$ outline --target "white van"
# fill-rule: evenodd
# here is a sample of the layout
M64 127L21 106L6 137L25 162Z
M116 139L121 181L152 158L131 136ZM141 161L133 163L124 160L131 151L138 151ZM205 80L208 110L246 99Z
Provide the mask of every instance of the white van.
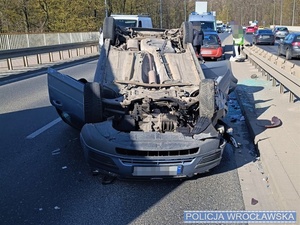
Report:
M116 23L117 26L124 27L136 27L149 28L153 28L152 21L151 17L148 15L124 15L112 14L111 17L113 17L115 19Z
M113 14L109 17L113 17L115 22L115 25L121 27L134 27L149 28L153 28L152 21L151 17L148 15L138 14L140 15L125 15ZM103 35L102 28L100 32L99 43L99 51L103 43Z
M201 28L204 30L211 31L215 31L217 30L216 25L216 19L214 15L210 13L207 13L199 14L195 12L194 12L189 15L189 21L194 25L192 26L196 28L199 27L201 24Z

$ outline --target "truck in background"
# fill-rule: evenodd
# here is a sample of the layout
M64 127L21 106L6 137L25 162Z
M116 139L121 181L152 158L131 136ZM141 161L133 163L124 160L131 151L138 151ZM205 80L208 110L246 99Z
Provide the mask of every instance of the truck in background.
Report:
M201 24L201 28L205 31L205 30L210 31L215 31L217 30L216 25L216 20L215 16L211 13L210 12L201 14L199 14L196 12L192 12L189 16L189 20L193 25L193 26L196 30Z
M116 26L125 27L136 27L149 28L153 28L151 16L142 14L136 15L126 15L112 14L111 17L113 17L115 20Z
M153 28L152 20L150 16L148 15L143 14L133 15L127 15L115 14L111 14L110 18L111 17L114 18L115 24L117 26L123 28L130 27L130 28L134 27L149 28ZM104 41L102 29L100 29L99 46L99 50L103 45Z
M195 4L195 12L192 12L189 16L189 21L194 25L192 26L196 29L201 26L203 30L207 30L212 31L212 30L216 31L217 30L216 23L216 17L215 12L207 12L207 1L196 1Z

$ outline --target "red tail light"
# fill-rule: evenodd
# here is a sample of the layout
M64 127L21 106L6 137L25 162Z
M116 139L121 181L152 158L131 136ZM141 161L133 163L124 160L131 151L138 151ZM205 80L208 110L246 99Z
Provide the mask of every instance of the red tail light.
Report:
M299 46L300 48L300 42L294 42L293 41L292 46Z

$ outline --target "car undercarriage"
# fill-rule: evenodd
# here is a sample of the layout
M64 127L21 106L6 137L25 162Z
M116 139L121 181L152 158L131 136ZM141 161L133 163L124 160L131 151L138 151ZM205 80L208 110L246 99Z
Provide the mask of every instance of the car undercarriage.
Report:
M195 54L192 44L193 30L191 23L185 21L180 28L167 30L135 28L121 28L116 26L113 18L107 17L104 22L103 33L104 43L101 47L98 63L93 82L88 82L83 79L77 81L69 76L50 69L48 73L48 84L50 101L56 108L62 119L70 125L81 130L80 136L85 155L92 168L102 170L114 175L128 178L137 177L144 177L152 179L161 178L192 177L196 174L205 172L219 164L226 141L224 137L228 129L222 119L227 113L227 99L229 92L235 88L236 81L227 67L223 70L209 75L204 73ZM67 93L57 90L69 90Z

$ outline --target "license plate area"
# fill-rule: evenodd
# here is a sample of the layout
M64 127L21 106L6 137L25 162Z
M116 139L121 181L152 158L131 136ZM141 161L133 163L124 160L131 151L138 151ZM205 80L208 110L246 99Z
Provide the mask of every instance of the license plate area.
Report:
M173 176L180 175L182 172L182 166L170 166L152 167L141 167L135 166L133 169L133 171L132 175L135 176Z
M210 50L201 50L201 54L212 54L212 51Z

